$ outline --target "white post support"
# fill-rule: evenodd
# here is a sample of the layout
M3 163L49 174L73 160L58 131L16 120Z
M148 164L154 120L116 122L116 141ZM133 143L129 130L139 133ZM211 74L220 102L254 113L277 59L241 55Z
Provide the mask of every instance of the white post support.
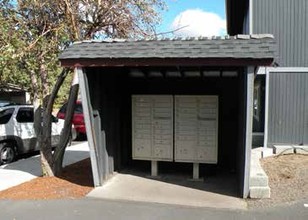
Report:
M249 13L248 11L249 15L249 19L248 17L249 21L249 33L250 35L253 34L253 0L249 0Z
M158 175L158 161L156 161L152 160L151 163L151 176L153 177L157 177Z
M265 86L265 113L264 130L264 142L263 147L266 148L268 147L268 142L267 144L268 136L268 116L269 100L269 87L270 73L266 67L265 70L266 77Z
M248 68L247 66L246 80L245 85L246 83L246 92L245 90L246 96L246 126L245 131L246 129L245 142L245 158L244 171L243 194L243 198L247 198L249 194L249 185L250 173L251 159L252 137L253 112L253 106L254 74L254 68L253 66L249 66Z
M94 128L93 111L91 106L89 102L90 101L90 97L87 79L85 73L84 73L82 68L78 67L75 68L75 73L78 73L78 77L81 95L84 117L86 128L87 137L90 151L91 164L93 176L94 184L96 186L101 186L102 184L102 180L100 170L99 162L97 141L95 137L95 133L93 129Z
M199 180L199 163L193 163L193 180Z

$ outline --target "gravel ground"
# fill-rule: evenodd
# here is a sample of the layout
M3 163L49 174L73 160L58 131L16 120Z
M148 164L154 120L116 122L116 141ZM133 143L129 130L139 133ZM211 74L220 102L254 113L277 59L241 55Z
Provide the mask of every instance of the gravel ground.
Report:
M295 201L304 199L308 198L308 155L294 154L290 154L284 155L270 157L261 159L261 164L269 178L269 183L271 190L271 199L249 199L247 200L249 208L260 208L285 204L291 203Z

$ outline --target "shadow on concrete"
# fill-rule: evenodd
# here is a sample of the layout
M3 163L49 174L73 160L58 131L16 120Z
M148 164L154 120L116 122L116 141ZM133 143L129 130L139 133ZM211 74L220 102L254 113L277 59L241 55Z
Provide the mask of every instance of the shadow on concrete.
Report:
M199 190L210 192L233 197L239 197L237 179L236 173L221 169L218 168L214 165L206 165L204 164L200 165L200 177L203 181L196 181L192 180L193 165L189 163L179 163L159 162L159 172L158 177L150 177L151 171L150 162L143 162L137 163L138 167L134 166L127 167L119 172L119 173L132 175L144 178L151 179L167 183Z

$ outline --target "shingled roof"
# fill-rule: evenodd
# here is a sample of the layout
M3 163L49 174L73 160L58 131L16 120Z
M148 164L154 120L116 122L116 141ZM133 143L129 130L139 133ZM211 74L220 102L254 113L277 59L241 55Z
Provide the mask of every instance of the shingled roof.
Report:
M220 59L224 58L239 59L269 59L273 60L275 55L275 42L273 36L267 34L265 35L239 35L231 37L227 36L223 38L219 37L207 38L183 38L152 40L133 40L89 41L76 42L62 52L59 58L63 65L69 59L71 64L78 60L98 60L135 59L133 60L143 59L211 59L215 58Z

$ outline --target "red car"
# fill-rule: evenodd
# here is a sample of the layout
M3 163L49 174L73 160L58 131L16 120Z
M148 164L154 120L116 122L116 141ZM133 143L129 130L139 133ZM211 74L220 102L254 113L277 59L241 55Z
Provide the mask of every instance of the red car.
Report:
M73 140L79 137L85 137L86 135L86 131L84 119L83 110L81 101L77 101L75 107L72 123L73 128L72 131L72 138ZM60 109L57 115L58 118L61 119L65 119L65 115L67 106L67 103L65 103ZM76 134L73 133L76 132Z

